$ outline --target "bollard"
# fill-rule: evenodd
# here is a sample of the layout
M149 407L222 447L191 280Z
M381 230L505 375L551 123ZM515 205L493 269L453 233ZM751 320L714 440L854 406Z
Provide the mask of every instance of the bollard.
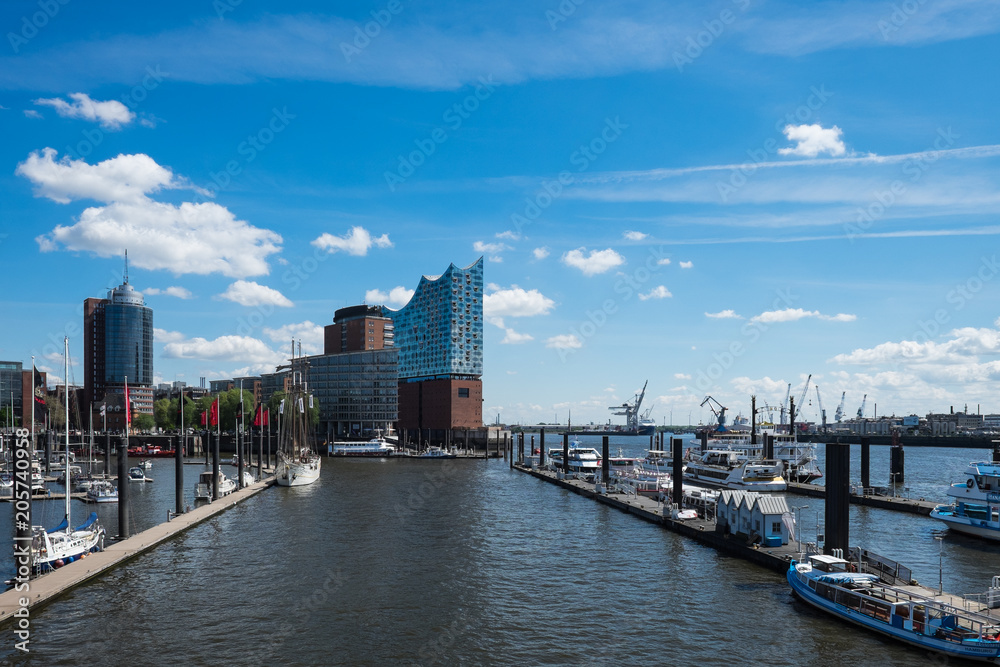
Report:
M826 448L826 494L825 509L826 539L824 545L824 553L831 556L834 549L840 549L845 553L849 550L850 466L850 445L841 443L827 443Z

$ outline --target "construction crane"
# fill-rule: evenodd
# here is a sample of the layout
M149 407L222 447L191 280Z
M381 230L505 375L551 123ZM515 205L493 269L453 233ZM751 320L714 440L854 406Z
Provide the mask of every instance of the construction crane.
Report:
M806 397L808 389L811 379L811 374L809 374L807 378L806 382L799 400L796 404L798 406L798 410L799 414L803 414L806 403Z
M864 394L863 400L861 405L857 413L857 419L863 419L864 411L866 403L867 395L868 394Z
M632 430L639 430L639 410L643 400L648 380L647 380L640 393L635 396L633 402L626 402L619 406L611 406L607 409L614 411L613 414L626 417L626 428Z
M780 410L780 423L783 425L787 423L786 416L789 405L790 392L791 388L791 383L789 383L786 391L786 395L782 403Z
M710 409L716 417L717 423L716 431L722 432L728 430L725 428L726 418L726 414L727 408L723 406L715 399L711 396L707 396L700 405L700 407L704 407L707 403ZM714 406L718 406L718 410L714 407Z
M826 426L826 416L824 408L823 410L818 384L815 387L821 422L825 432Z
M842 398L840 403L835 413L835 420L837 423L841 422L844 414L844 410L846 395L846 390L842 394Z

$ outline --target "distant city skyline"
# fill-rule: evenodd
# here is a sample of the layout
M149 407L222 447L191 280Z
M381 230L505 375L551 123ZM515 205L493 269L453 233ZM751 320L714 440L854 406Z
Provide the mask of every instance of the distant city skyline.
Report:
M644 405L659 424L671 413L709 422L706 394L747 416L752 394L772 405L799 394L811 373L803 419L818 418L817 384L829 416L846 390L845 413L853 416L867 393L867 410L900 414L1000 408L1000 263L994 250L1000 231L1000 130L997 126L1000 8L985 0L907 4L858 1L812 4L723 0L706 3L509 3L471 8L466 3L246 3L181 1L164 6L5 3L0 9L0 118L6 131L0 174L0 251L5 271L0 359L36 363L54 385L62 382L62 337L70 336L73 384L83 385L83 300L119 286L128 248L130 282L155 312L153 383L221 379L274 371L294 338L316 355L336 309L363 303L403 307L424 275L484 258L483 421L511 423L620 421L610 412L649 382Z

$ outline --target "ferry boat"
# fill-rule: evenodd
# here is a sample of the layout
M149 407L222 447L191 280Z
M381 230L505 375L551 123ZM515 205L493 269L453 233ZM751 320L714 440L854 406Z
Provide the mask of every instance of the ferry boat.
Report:
M375 457L382 457L391 456L396 453L396 448L380 437L376 437L366 442L348 442L334 443L332 451L334 456Z
M939 505L932 510L930 516L943 522L952 530L979 537L996 540L1000 540L1000 462L971 462L966 470L966 481L951 484L946 494L955 499L954 505Z
M809 555L804 561L792 560L787 573L787 580L794 593L811 606L872 630L927 650L946 655L976 660L997 662L1000 657L1000 621L986 615L951 606L940 600L916 592L911 589L886 584L876 575L856 571L857 565L837 556L825 555Z
M766 431L758 433L756 445L752 443L751 434L747 431L711 432L707 441L708 449L730 449L741 453L744 460L756 460L765 458L764 441L766 435L773 437L773 459L782 463L784 475L788 480L800 483L811 483L823 477L816 463L817 457L815 444L799 442L794 435L770 433Z
M587 477L594 477L600 472L602 463L601 454L594 448L582 446L581 441L569 441L568 455L569 459L569 473ZM565 470L563 463L563 447L554 447L549 449L548 456L552 470L561 472Z
M750 490L762 492L780 492L786 490L787 485L781 473L782 467L781 463L773 460L748 461L735 450L706 450L698 460L688 462L684 473L685 477L695 482L715 487L742 490Z

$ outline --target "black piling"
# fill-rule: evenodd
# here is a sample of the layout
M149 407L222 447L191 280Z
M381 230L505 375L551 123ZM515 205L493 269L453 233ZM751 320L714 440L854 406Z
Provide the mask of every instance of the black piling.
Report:
M51 441L53 435L51 431L45 431L44 452L44 469L47 475L49 475L51 471L50 467L51 451L52 446Z
M104 471L105 478L109 478L111 475L111 455L110 432L105 429L105 441L104 464Z
M567 432L563 434L563 470L564 474L569 475L569 433Z
M672 450L672 502L679 507L683 504L683 440L680 438L671 438Z
M178 435L177 442L175 449L175 513L179 515L183 513L184 509L183 470L184 437L182 428L182 434Z
M539 437L539 468L543 467L545 463L545 429L541 427Z
M262 425L259 432L258 456L257 467L257 476L258 480L263 479L263 474L262 472L263 466L264 444L263 446L264 436L264 426Z
M795 435L795 412L794 397L789 396L789 435Z
M219 499L220 467L220 446L221 434L216 434L212 448L212 471L213 475L212 496L213 501Z
M245 467L245 453L248 449L245 442L245 438L237 431L237 477L238 475L237 489L241 489L245 487L243 478Z
M756 399L755 395L751 395L751 445L757 445L756 413Z
M890 447L890 479L893 484L900 483L904 483L904 451L902 445L897 444Z
M609 436L605 435L602 438L602 482L606 490L610 482L610 473L609 450Z
M850 468L850 445L842 443L826 443L826 489L825 512L826 539L824 545L824 554L832 555L832 549L841 549L846 555L849 546Z
M774 435L770 433L765 434L765 439L764 458L767 460L774 460Z
M707 430L708 429L701 431L699 435L701 452L703 453L709 448L707 443L708 439L708 434Z
M996 463L1000 463L1000 440L993 440L992 461Z
M126 539L130 536L129 527L130 520L129 509L129 484L127 450L126 441L119 441L118 448L118 508L119 530L119 539Z
M861 459L860 463L861 467L861 484L864 490L871 487L870 478L870 438L866 436L861 438L860 453Z

